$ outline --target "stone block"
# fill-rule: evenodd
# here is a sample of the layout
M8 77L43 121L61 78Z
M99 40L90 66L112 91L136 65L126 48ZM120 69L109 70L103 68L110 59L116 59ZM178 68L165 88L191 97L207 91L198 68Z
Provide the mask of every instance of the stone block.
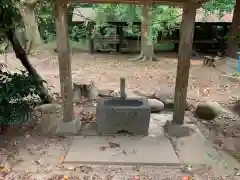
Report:
M116 133L123 130L136 135L147 135L149 126L150 116L150 107L147 99L131 98L127 99L115 98L102 98L98 101L96 112L97 128L99 135L115 134Z
M168 123L164 126L164 130L166 134L167 132L168 136L173 137L183 137L190 136L192 134L193 130L190 126L185 124L181 125L169 123Z

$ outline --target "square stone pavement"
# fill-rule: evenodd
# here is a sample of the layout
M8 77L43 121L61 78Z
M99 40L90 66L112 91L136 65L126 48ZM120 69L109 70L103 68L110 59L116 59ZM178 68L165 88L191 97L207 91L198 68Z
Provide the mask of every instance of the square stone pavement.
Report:
M168 139L163 136L154 137L146 136L145 137L139 136L129 136L103 137L93 136L87 137L79 136L75 136L73 143L65 159L64 163L78 163L93 164L116 165L172 165L180 165L180 162L174 151L173 147L171 143ZM109 142L116 143L120 145L120 147L110 147Z

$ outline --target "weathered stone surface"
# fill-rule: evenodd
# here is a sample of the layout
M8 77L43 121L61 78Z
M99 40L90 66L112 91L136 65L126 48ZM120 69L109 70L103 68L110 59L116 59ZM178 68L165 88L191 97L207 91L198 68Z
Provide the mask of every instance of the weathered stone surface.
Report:
M36 110L40 112L51 113L57 112L61 110L62 106L58 104L45 104L41 105L36 108Z
M142 166L169 165L180 165L181 163L178 159L175 152L169 139L163 136L162 137L136 136L117 136L107 140L106 137L92 136L87 137L79 136L75 136L72 144L64 161L65 164L70 164L77 163L81 164L104 165L138 165ZM113 148L109 148L109 141L120 145L120 147ZM103 151L101 151L101 147L105 147Z
M196 109L195 112L196 116L199 118L207 120L211 120L217 117L220 113L222 109L222 108L219 103L215 102L208 101L206 102L200 103L198 104Z
M174 105L174 98L175 92L173 87L163 87L155 91L155 98L163 102L165 107L165 109L173 109ZM188 110L189 108L189 106L187 101L186 100L185 109Z
M167 122L164 127L164 132L168 134L168 136L173 137L183 137L190 136L194 130L195 129L192 129L189 125L185 124L181 125L175 124L173 124L168 121Z
M152 113L150 117L150 121L152 121L157 122L161 124L161 126L164 126L165 125L167 121L171 122L173 118L173 113L161 114L156 114ZM196 121L191 119L186 116L184 118L184 122L187 124L192 124L196 123Z
M151 110L152 113L156 113L161 111L164 109L164 105L163 102L160 101L156 99L148 99L148 102L150 106Z

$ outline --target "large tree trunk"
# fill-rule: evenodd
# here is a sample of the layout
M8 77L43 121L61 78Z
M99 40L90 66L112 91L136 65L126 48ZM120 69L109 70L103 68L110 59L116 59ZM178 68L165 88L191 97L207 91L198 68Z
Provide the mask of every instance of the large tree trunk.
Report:
M238 50L238 45L237 36L239 35L240 31L240 1L237 0L236 3L233 16L231 30L231 35L228 43L228 47L227 52L229 57L236 58L237 58L237 54L236 54Z
M154 53L154 45L153 40L150 34L152 29L152 4L144 4L142 7L142 14L141 31L141 52L140 56L132 60L148 61L152 61L156 60L156 57Z
M24 4L22 7L22 17L24 24L25 28L26 46L26 50L27 54L32 53L30 52L37 48L36 47L42 44L42 40L39 32L37 20L36 15L34 10L38 1L39 0L25 0Z
M4 33L6 34L6 35L12 46L17 58L21 61L22 64L33 78L35 79L37 88L40 94L40 98L45 102L43 103L48 103L52 101L52 97L48 94L48 90L44 87L44 81L34 68L30 63L28 59L27 55L24 49L23 49L16 36L14 30L10 29Z

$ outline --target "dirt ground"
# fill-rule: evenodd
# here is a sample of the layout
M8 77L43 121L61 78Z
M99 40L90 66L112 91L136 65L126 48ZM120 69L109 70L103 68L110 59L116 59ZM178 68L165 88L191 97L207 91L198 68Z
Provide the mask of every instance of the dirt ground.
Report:
M72 70L73 82L92 81L100 88L119 89L119 79L121 76L125 76L127 80L127 89L130 91L136 89L141 89L148 92L156 89L162 86L174 86L175 84L177 62L176 55L172 53L159 54L159 62L134 63L128 60L135 55L98 54L92 56L86 53L74 53L72 56ZM188 97L191 99L203 100L210 99L218 102L222 104L229 104L233 98L239 97L240 93L238 90L239 86L239 83L235 83L222 78L222 72L210 67L202 67L202 59L192 59L190 72L188 93ZM37 70L47 81L53 92L60 92L59 77L58 64L56 55L48 52L42 52L34 56L29 57L31 62ZM8 70L16 70L16 68L21 68L20 61L15 58L14 54L8 54L7 62L8 64ZM4 62L3 56L0 61Z
M11 167L12 171L3 179L9 180L46 179L55 174L61 174L53 179L63 179L63 175L74 175L80 176L84 179L134 179L134 175L143 176L148 179L148 174L153 174L152 179L164 179L174 180L181 179L184 173L177 168L167 167L161 167L161 170L152 170L155 168L143 168L140 170L135 167L130 167L126 170L122 167L111 167L107 166L101 167L83 166L75 167L73 166L63 167L62 162L72 141L72 137L63 138L49 137L44 137L36 132L27 130L23 130L23 135L16 137L6 136L4 140L1 136L0 142L1 153L0 160L2 163L6 163L6 157L8 157L8 163L2 165L5 167ZM96 86L100 88L118 90L119 86L119 78L125 75L127 82L127 92L131 92L132 90L139 89L149 92L154 90L162 86L174 86L175 82L177 62L176 55L172 54L160 54L158 62L135 63L128 60L133 55L100 54L92 55L82 53L74 53L72 56L72 73L74 82L89 81L95 82ZM188 98L194 103L205 100L214 100L224 105L228 105L234 100L240 96L239 83L235 83L222 78L222 72L210 67L202 67L202 60L196 59L192 59L189 81ZM51 88L52 92L60 92L59 78L57 56L48 52L42 52L34 56L29 57L30 61L47 82ZM14 54L8 54L7 59L7 70L11 71L22 67L19 60L15 58ZM4 58L0 57L0 62L5 62Z

